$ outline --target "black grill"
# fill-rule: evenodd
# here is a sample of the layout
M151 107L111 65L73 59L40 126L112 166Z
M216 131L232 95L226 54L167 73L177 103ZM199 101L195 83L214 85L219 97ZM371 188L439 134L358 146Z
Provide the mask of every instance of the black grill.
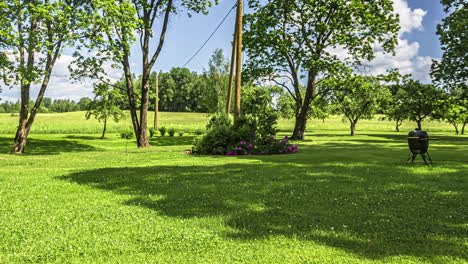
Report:
M411 131L408 135L408 144L411 152L408 158L407 163L410 159L413 163L415 159L418 154L420 154L421 155L426 165L428 164L427 161L428 159L432 165L432 160L428 152L429 144L429 137L428 133L418 128L417 128L413 131Z

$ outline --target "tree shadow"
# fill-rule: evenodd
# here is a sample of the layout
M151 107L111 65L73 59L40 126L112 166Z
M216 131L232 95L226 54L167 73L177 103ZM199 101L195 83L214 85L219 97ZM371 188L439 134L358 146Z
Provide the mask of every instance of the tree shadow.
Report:
M223 235L230 239L250 240L276 236L283 236L312 241L338 248L372 259L398 255L411 255L426 258L445 256L463 258L468 257L464 240L468 235L468 231L465 227L467 210L463 203L466 193L466 184L463 180L463 167L435 174L411 173L411 169L403 166L370 164L335 164L325 161L319 161L306 165L305 161L297 164L275 162L276 157L258 157L262 164L235 163L236 159L250 159L252 158L234 158L233 163L217 166L166 166L127 168L104 168L74 173L59 178L131 197L124 204L149 208L160 214L177 218L222 217L230 228Z
M31 137L27 139L27 144L25 150L25 155L53 155L62 153L75 152L101 151L101 149L95 147L90 145L79 143L77 141L67 140L46 140L31 138ZM8 153L11 149L14 139L5 137L0 137L0 153Z

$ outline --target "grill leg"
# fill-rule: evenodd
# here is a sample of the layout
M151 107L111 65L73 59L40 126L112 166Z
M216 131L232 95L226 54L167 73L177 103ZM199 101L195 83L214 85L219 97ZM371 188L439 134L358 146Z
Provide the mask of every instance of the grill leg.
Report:
M428 160L429 158L430 163L433 164L431 157L428 152L426 153Z
M422 153L421 155L426 165L428 165L426 158L426 157L425 153Z
M413 164L416 157L418 155L413 153L412 160L412 162Z
M411 159L413 154L410 152L408 156L408 158L406 162L406 163L410 163L409 162Z

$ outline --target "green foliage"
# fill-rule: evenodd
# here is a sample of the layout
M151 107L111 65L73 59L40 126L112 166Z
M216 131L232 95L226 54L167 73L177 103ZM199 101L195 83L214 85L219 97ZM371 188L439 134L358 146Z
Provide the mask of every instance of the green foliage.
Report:
M325 96L327 91L316 85L320 79L352 71L353 67L374 58L375 43L380 43L384 52L393 52L396 46L398 38L398 15L393 12L393 0L363 0L357 1L335 0L326 1L318 0L302 0L298 1L280 0L264 1L254 0L248 2L252 12L245 16L246 24L246 31L244 35L244 44L248 59L245 72L246 78L253 81L272 81L284 88L296 102L295 108L296 126L293 136L299 139L303 138L303 134L310 111L310 107L319 96ZM340 59L331 49L338 49L346 51L348 55L346 59ZM306 82L304 96L300 88L302 80Z
M165 136L167 131L166 127L162 126L164 127L160 127L159 130L160 133L163 138Z
M184 135L184 131L183 133L182 131L177 134L181 137Z
M209 121L207 125L207 132L203 137L196 139L193 152L199 154L208 154L223 155L230 152L239 147L240 142L246 142L252 146L249 153L254 153L254 146L259 150L271 145L271 137L277 133L276 127L279 116L277 112L272 106L272 97L269 89L262 87L243 87L243 97L241 107L243 114L234 126L228 116L223 113L213 116Z
M107 125L107 121L113 118L114 122L118 122L125 117L123 112L119 106L119 102L123 99L118 90L103 83L100 83L95 86L94 92L95 96L94 100L88 103L87 104L88 111L86 113L86 119L93 117L99 121L104 122L104 126L103 133L102 137L104 137L106 131Z
M379 84L379 79L373 77L369 77L357 75L351 75L346 78L334 79L330 79L325 82L325 85L329 86L331 91L331 100L350 122L351 128L351 135L354 136L357 122L361 119L370 119L377 111L381 102L390 96L390 93L387 87Z
M195 131L195 135L203 135L204 133L202 130L198 129Z
M468 60L468 37L466 33L468 25L468 2L465 0L442 0L441 2L447 15L437 27L437 33L439 37L443 52L442 59L439 61L434 59L431 71L431 75L435 83L439 86L450 92L452 95L467 98L468 98L468 74L467 70Z
M222 49L216 49L209 60L208 69L205 69L203 75L201 76L202 80L203 90L203 96L200 97L201 103L208 113L216 113L224 111L226 107L227 89L229 82L229 65L230 67L229 59L225 57Z
M433 85L429 84L423 84L417 81L410 79L404 82L403 86L408 96L404 100L408 113L409 119L415 121L420 129L421 127L421 122L425 119L432 116L436 110L438 101L443 98L442 92Z
M175 129L172 128L168 130L168 133L170 137L173 137L174 136L176 132Z
M120 136L122 139L126 139L128 140L134 138L134 131L129 129L124 131L123 130L120 134Z
M437 103L435 108L435 112L433 116L435 119L444 120L452 124L455 130L456 134L464 134L466 124L468 124L468 99L462 99L458 97L452 96L445 94Z
M157 134L157 130L154 128L149 128L150 137L152 138L153 137Z

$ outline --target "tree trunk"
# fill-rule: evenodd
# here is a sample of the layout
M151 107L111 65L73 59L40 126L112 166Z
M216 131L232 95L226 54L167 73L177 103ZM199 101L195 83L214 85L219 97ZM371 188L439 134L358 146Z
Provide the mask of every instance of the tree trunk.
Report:
M155 103L154 124L154 129L157 130L159 129L159 74L156 74L155 85Z
M351 121L350 124L350 128L351 132L350 134L351 136L355 136L356 135L355 130L356 132L356 123L358 122L354 121Z
M399 132L400 132L399 127L402 123L401 124L400 120L396 120L396 131Z
M300 102L296 102L296 118L295 127L293 132L292 139L297 140L303 140L305 136L305 133L310 106L311 103L316 96L316 88L315 81L316 75L313 71L309 71L308 76L307 90L305 95L303 104Z
M461 131L461 135L464 135L465 133L465 127L467 123L465 122L462 127Z
M30 92L30 88L32 80L25 79L25 77L22 77L21 82L21 107L20 112L19 123L12 149L11 148L11 153L17 153L19 154L24 153L24 149L26 145L27 141L27 137L29 132L28 125L29 106ZM32 16L29 32L29 42L27 50L22 39L20 39L20 65L24 67L25 52L27 52L27 61L26 67L28 73L32 73L34 67L35 55L36 40L34 36L37 28L37 18ZM18 31L21 32L22 23L20 22Z
M104 125L102 134L101 139L104 139L105 137L105 135L107 127L107 118L105 118L104 121Z
M458 124L455 122L450 122L453 126L455 129L456 135L459 135Z
M418 130L419 128L421 131L422 128L421 121L419 118L417 121Z
M20 115L19 125L16 133L12 149L11 148L11 153L21 154L24 153L25 145L26 147L28 133L27 128L27 121L28 109L23 107L23 105L22 104Z
M148 117L149 101L149 95L150 83L149 85L150 70L146 68L143 73L142 80L141 104L140 111L140 134L138 140L138 147L150 147L147 128Z
M295 127L293 132L292 139L297 140L303 140L305 136L305 132L307 123L307 115L306 111L301 111L296 117L295 123Z

